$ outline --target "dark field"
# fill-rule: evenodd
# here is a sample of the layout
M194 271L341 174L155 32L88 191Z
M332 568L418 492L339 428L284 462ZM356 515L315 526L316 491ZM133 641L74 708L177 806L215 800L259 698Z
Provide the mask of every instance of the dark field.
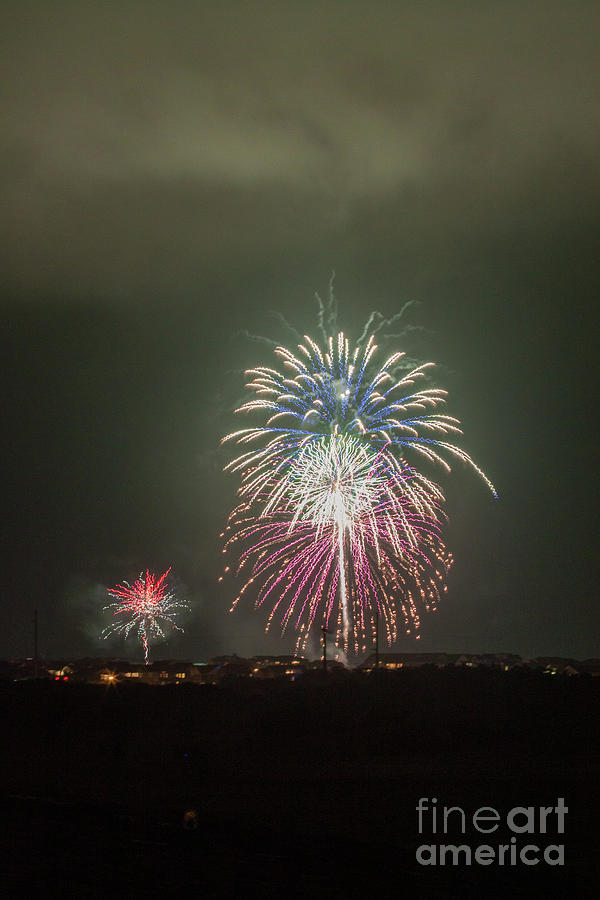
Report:
M112 687L44 682L0 683L0 703L5 732L2 750L4 897L90 897L169 896L236 897L475 897L583 897L597 895L600 784L599 723L600 679L541 675L534 671L420 670L372 675L305 676L294 683L239 680L227 686L151 687L126 684ZM565 866L478 866L418 866L414 850L422 843L506 844L512 833L478 834L468 819L466 834L419 835L416 808L419 797L437 798L439 806L459 806L471 814L480 806L494 806L502 815L515 806L554 806L561 796L568 808L565 833L518 835L518 844L565 844ZM183 830L184 810L197 809L198 828Z

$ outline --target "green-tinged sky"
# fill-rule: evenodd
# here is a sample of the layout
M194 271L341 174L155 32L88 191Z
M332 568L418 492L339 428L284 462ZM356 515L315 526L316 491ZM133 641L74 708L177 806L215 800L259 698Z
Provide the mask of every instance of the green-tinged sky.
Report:
M155 654L201 658L219 652L287 651L294 637L264 636L265 613L243 606L230 617L231 589L216 585L222 560L218 535L234 499L236 479L220 473L227 456L218 447L220 436L234 427L233 407L242 392L244 366L269 363L269 347L242 337L245 330L292 342L279 313L300 331L316 334L315 289L325 294L334 269L340 327L356 339L371 309L390 316L412 299L405 322L422 327L385 345L440 364L436 382L450 391L448 411L464 421L464 445L497 486L501 499L494 503L482 483L459 466L444 482L448 497L447 544L456 557L447 599L436 615L424 619L420 644L401 643L402 649L508 650L528 655L600 656L597 592L593 377L596 349L600 214L598 12L596 3L428 3L338 2L146 3L4 3L0 44L3 72L0 88L0 226L3 393L3 583L0 625L0 656L31 654L32 609L40 608L41 650L49 656L127 652L123 644L99 644L104 588L146 568L172 567L192 606L185 634Z

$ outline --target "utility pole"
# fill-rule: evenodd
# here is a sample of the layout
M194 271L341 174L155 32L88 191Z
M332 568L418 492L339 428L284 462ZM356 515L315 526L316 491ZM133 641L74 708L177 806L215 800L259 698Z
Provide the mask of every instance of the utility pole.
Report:
M375 612L375 668L377 672L379 668L379 609L376 605Z
M326 626L322 626L321 630L323 635L323 670L326 675L327 672L327 638L328 630Z
M36 607L34 610L34 679L37 679L39 674L38 661L38 610Z

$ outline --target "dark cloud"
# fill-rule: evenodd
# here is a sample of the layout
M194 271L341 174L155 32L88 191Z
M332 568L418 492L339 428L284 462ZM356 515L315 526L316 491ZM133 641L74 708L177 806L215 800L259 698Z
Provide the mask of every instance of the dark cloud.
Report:
M79 5L9 4L1 49L4 62L2 165L5 187L3 242L8 273L15 289L101 290L121 296L142 295L151 280L162 286L176 272L193 281L200 266L221 269L224 256L243 265L249 252L268 259L293 247L309 254L319 241L343 245L346 229L364 222L367 233L371 209L384 205L380 228L395 231L400 219L402 239L445 246L449 232L468 242L474 233L511 229L517 220L536 228L558 220L577 206L585 217L598 186L598 75L595 4L453 4L344 3L316 5L255 3Z

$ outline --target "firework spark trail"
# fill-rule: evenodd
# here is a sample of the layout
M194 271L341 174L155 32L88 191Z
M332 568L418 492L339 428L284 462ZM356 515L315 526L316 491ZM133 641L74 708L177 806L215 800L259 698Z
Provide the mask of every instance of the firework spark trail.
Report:
M360 347L369 336L374 336L384 328L390 327L394 324L401 321L406 311L419 302L415 300L410 300L405 302L400 311L387 318L377 310L373 310L366 322L362 333L357 342ZM411 326L405 325L399 335L386 335L386 337L404 337L407 330L424 330L419 326Z
M124 619L107 626L100 636L105 639L114 634L121 634L126 639L132 630L136 631L144 650L145 665L150 664L150 641L165 638L165 626L182 632L184 630L174 622L174 617L180 612L189 608L184 601L176 599L173 589L167 587L166 580L171 570L170 567L166 572L159 576L148 571L140 573L138 579L131 585L127 582L108 590L108 595L116 600L104 608L113 610L113 615Z
M417 383L433 364L427 362L397 376L402 353L392 354L380 369L373 364L377 348L372 334L363 346L352 348L342 332L327 339L324 350L307 335L295 354L283 346L275 349L284 370L261 366L247 371L248 387L256 396L240 405L238 413L262 413L264 424L239 430L223 438L244 445L259 443L230 462L225 468L241 474L240 505L232 514L226 531L232 531L224 552L241 541L240 569L248 565L252 573L233 606L254 580L264 580L256 601L259 606L275 592L279 592L267 625L280 607L284 609L283 629L294 616L298 602L302 604L295 621L303 643L321 607L325 626L333 615L339 643L346 649L366 640L375 618L382 612L390 642L397 634L397 612L401 610L407 624L417 629L420 622L418 607L432 607L440 596L438 586L452 561L440 538L444 496L440 487L406 461L405 454L414 453L450 472L449 456L471 466L497 496L492 484L465 451L447 439L461 433L459 420L440 412L447 393L439 388L419 388ZM335 314L334 305L321 307L321 324ZM383 316L374 312L371 325L384 326ZM339 586L338 613L334 611Z
M410 300L405 302L399 311L387 317L378 310L373 310L368 317L356 344L357 348L362 347L369 337L374 336L398 323L402 323L401 330L397 333L382 332L382 336L386 339L405 339L409 333L417 331L422 333L428 330L421 326L402 322L409 308L420 305L419 300ZM315 292L315 298L318 306L317 319L317 326L321 334L324 344L328 343L329 335L338 333L338 302L334 292L335 271L333 271L330 278L327 295L324 300L319 293ZM417 367L418 361L403 354L398 367L405 370Z
M330 335L338 333L338 301L334 291L335 271L333 271L329 280L328 293L324 298L316 291L314 295L317 305L317 327L326 346ZM370 335L374 336L398 323L402 322L408 310L422 303L417 300L407 300L399 311L387 317L378 310L374 310L369 314L360 337L356 346L361 347ZM287 319L279 310L268 310L267 315L277 320L295 341L301 341L303 336ZM275 349L278 345L276 341L264 335L258 334L245 329L240 329L234 334ZM403 339L411 332L424 332L428 330L420 325L403 323L399 333L384 333L381 337ZM404 355L402 368L413 367L419 363Z
M354 651L359 649L359 632L364 646L372 635L376 618L382 611L390 642L398 636L393 592L399 597L411 591L433 609L441 594L436 579L441 579L452 563L436 532L437 522L423 523L421 546L417 548L401 542L395 549L390 542L386 517L377 510L373 514L380 527L378 532L365 518L363 532L355 522L354 540L346 531L344 535L347 569L343 577L348 586L346 615L353 616L354 634L346 642L344 608L340 608L340 621L335 621L334 608L337 589L341 588L338 543L340 532L332 520L317 534L315 524L308 519L296 523L290 533L291 516L280 511L265 518L253 517L244 504L238 517L234 512L229 528L232 532L226 549L239 542L243 547L237 571L250 567L249 577L233 604L232 610L255 581L261 584L255 604L260 607L274 597L269 624L279 609L283 609L282 622L284 629L293 618L296 629L303 629L299 646L303 643L321 608L324 622L328 627L333 614L333 623L339 631L339 643L352 644ZM405 616L408 631L418 628L418 617L410 609ZM379 543L379 565L376 561L375 542Z

